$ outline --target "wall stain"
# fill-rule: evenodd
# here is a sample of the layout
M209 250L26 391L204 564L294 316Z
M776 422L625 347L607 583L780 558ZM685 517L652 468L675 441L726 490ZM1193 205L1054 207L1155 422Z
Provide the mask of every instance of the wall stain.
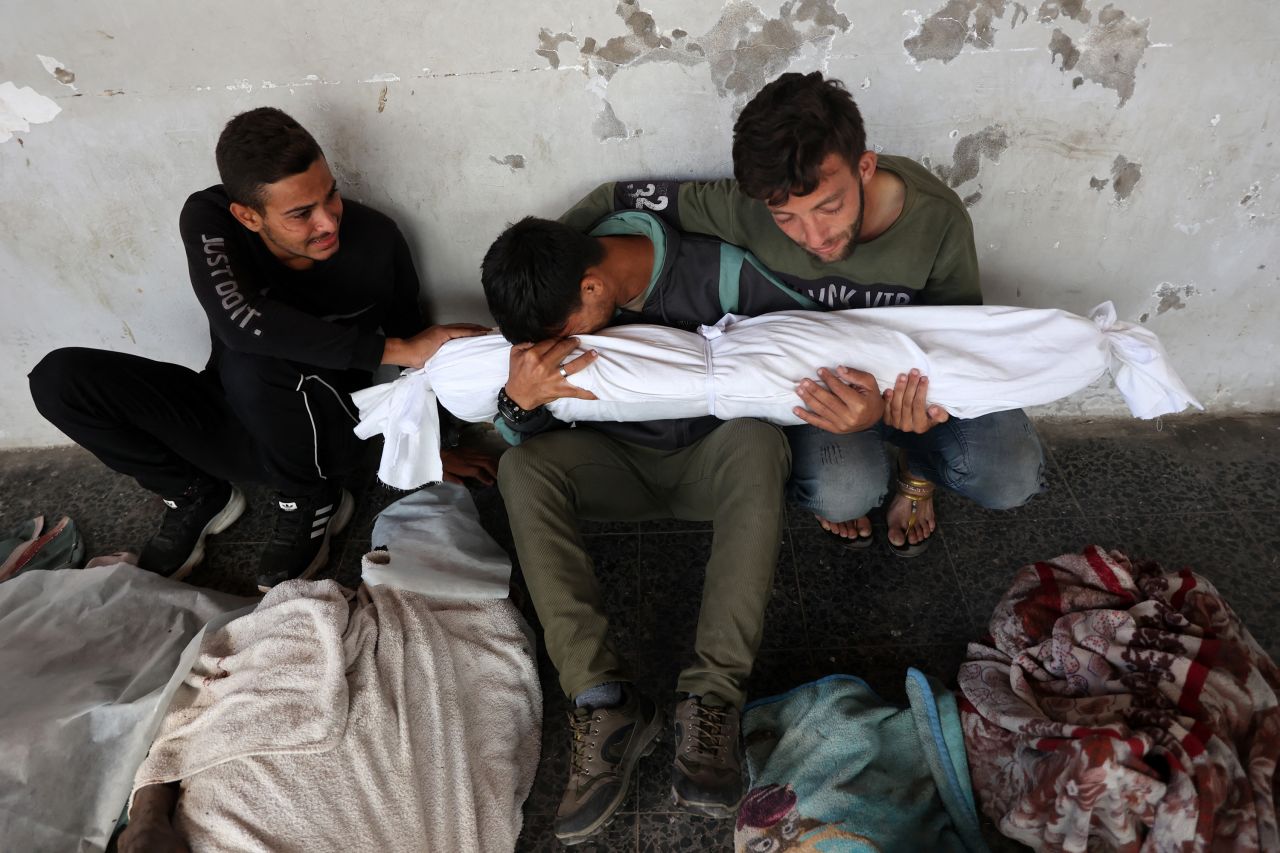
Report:
M1113 189L1117 200L1122 201L1128 199L1136 185L1141 178L1141 164L1129 161L1122 155L1118 155L1113 163L1112 170Z
M1188 298L1198 295L1198 290L1192 285L1179 286L1170 282L1162 282L1152 294L1160 300L1156 308L1156 314L1160 315L1172 310L1180 310L1186 307L1183 297Z
M1256 182L1251 185L1246 193L1242 198L1239 203L1242 206L1246 206L1253 202L1255 202L1260 193L1261 188L1259 183Z
M994 162L999 162L999 155L1009 147L1009 137L1004 128L998 125L991 125L978 132L961 137L954 146L953 163L949 166L941 164L931 165L925 159L925 165L931 167L935 174L951 187L957 187L978 176L982 156Z
M1080 40L1078 47L1060 28L1055 30L1050 42L1051 62L1062 56L1062 72L1075 69L1080 79L1091 81L1116 92L1119 98L1118 107L1122 107L1133 94L1137 69L1150 42L1148 38L1149 20L1139 21L1108 4L1099 14L1098 23L1090 28Z
M1088 80L1116 92L1122 107L1133 94L1136 72L1150 43L1148 36L1150 20L1140 21L1109 4L1098 13L1096 22L1075 40L1063 26L1055 26L1049 40L1050 62L1059 65L1064 73L1075 70L1071 85L1076 89ZM903 42L905 50L916 63L935 59L945 64L959 56L966 44L984 51L993 47L996 31L993 21L1003 18L1010 0L948 0L941 8L920 21L918 29ZM1043 0L1037 12L1037 20L1044 25L1075 23L1089 25L1093 14L1085 7L1085 0ZM1027 17L1026 7L1014 2L1014 10L1010 18L1010 30Z
M39 54L37 54L37 58L46 70L49 73L62 85L75 89L74 84L76 75L59 60L55 58Z
M377 102L377 113L383 113L387 104L388 94L388 86L384 85L381 89Z
M1044 0L1038 12L1038 18L1041 23L1050 23L1057 20L1060 15L1076 20L1082 23L1088 23L1090 19L1090 12L1084 8L1084 0Z
M512 171L524 169L526 164L525 157L520 154L512 154L506 156L501 159L491 155L488 159L495 164L510 167Z
M958 57L966 43L980 49L989 49L994 45L995 31L992 25L994 19L1003 18L1007 4L1006 0L950 0L943 7L922 22L919 30L903 42L904 48L915 61L939 60L945 64ZM1012 19L1015 26L1018 12L1016 8Z
M605 100L602 110L593 121L592 128L598 139L603 141L613 139L624 139L628 137L628 131L624 123L618 119L610 104Z
M547 59L552 69L560 67L560 58L558 52L559 45L563 43L572 43L576 41L572 35L561 32L553 34L545 28L540 31L539 37L540 47L535 50L536 54Z
M639 0L620 0L614 10L629 32L605 41L542 29L536 51L553 68L561 68L560 45L576 44L592 89L600 93L603 105L592 127L600 140L634 136L614 113L607 100L607 83L621 70L651 63L672 63L688 67L707 65L718 95L739 106L771 79L783 71L806 45L828 41L851 26L849 19L835 10L836 0L786 0L775 17L768 17L746 0L729 0L717 21L708 31L696 37L680 27L664 30L654 16L640 8Z
M962 200L966 208L974 206L984 196L980 190L967 196Z
M1049 48L1051 53L1051 63L1057 60L1060 55L1062 59L1062 71L1066 71L1074 69L1080 57L1080 52L1075 46L1071 38L1060 29L1055 28L1050 40ZM1083 83L1083 77L1076 77L1079 81Z
M1101 192L1110 182L1110 179L1103 178L1091 177L1089 183L1091 189Z

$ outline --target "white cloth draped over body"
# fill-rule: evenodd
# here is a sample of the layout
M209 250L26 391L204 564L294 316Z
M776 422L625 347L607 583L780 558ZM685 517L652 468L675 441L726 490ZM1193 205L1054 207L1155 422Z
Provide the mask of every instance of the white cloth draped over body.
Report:
M1087 387L1108 370L1134 417L1152 418L1200 406L1175 373L1155 333L1117 319L1113 304L1105 301L1086 318L1060 310L993 306L916 306L825 312L801 310L777 312L746 319L730 316L697 332L650 325L624 325L581 336L579 353L594 348L601 356L588 368L571 375L569 381L596 394L597 401L563 398L548 405L561 422L654 420L712 415L725 420L751 416L784 426L803 423L792 411L800 402L795 390L801 379L816 378L818 368L843 365L872 373L882 390L893 385L898 375L915 368L929 378L928 398L954 417L966 418L1053 402ZM496 335L451 340L420 370L408 371L395 381L354 393L361 415L358 436L386 435L379 477L390 485L407 489L442 478L436 400L462 421L483 422L495 418L497 393L507 381L510 343Z

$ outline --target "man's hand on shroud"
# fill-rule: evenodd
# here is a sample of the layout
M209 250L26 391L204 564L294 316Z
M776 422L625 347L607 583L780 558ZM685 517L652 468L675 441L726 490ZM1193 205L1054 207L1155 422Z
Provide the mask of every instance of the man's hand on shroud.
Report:
M809 424L834 434L845 434L865 430L881 419L885 406L875 379L871 374L839 365L834 371L824 368L818 370L818 381L804 379L796 389L805 406L793 408L793 413Z
M941 406L927 404L928 378L913 368L909 374L899 374L894 387L884 392L885 407L883 417L886 426L908 433L924 433L933 427L948 420L951 416Z
M572 397L591 400L597 399L596 395L569 382L567 377L588 367L598 358L598 351L592 350L568 362L562 362L579 344L576 338L550 339L535 343L516 344L511 349L509 373L506 388L507 396L522 409L532 410L562 397Z
M413 368L421 368L436 352L444 343L455 338L483 335L489 332L489 328L474 324L461 323L457 324L435 325L410 338L387 338L381 363Z

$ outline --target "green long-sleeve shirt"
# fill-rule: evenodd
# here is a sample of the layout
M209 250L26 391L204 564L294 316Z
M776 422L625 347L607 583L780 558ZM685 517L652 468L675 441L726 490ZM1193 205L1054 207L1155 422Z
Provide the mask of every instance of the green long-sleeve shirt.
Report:
M745 248L789 286L831 310L911 304L981 304L982 300L972 224L960 197L921 165L905 157L880 155L877 166L898 176L906 186L902 212L893 224L873 240L859 244L850 257L827 264L815 258L787 237L775 224L765 204L745 195L734 180L686 181L643 179L602 184L562 216L560 220L585 232L613 210L637 209L655 214L680 231L711 235Z

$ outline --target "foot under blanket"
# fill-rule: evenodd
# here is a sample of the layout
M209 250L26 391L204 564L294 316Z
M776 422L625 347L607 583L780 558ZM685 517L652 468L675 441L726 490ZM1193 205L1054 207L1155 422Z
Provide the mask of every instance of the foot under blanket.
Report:
M207 637L134 785L183 781L174 824L194 850L329 851L512 851L521 825L521 806L531 787L539 753L541 697L532 654L517 611L509 600L436 601L388 586L362 587L353 602L337 583L292 581L273 588L254 611Z

